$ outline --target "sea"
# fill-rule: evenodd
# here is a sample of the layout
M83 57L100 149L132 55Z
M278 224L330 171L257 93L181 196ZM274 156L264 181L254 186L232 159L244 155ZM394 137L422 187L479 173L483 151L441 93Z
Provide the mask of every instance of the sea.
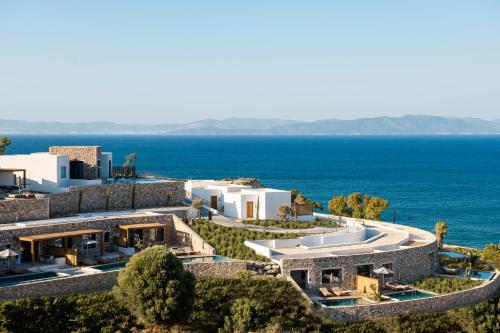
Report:
M52 145L101 145L104 151L113 151L114 165L121 165L126 154L136 151L138 172L150 175L158 175L184 179L213 179L243 177L254 177L260 179L265 186L283 189L296 188L313 200L322 202L325 208L332 196L360 192L385 198L390 201L390 207L383 213L383 220L413 226L432 231L436 220L443 220L448 224L449 234L444 241L448 243L474 247L482 247L489 243L500 243L500 136L222 136L69 136L11 136L12 144L8 149L7 154L25 153L45 151Z

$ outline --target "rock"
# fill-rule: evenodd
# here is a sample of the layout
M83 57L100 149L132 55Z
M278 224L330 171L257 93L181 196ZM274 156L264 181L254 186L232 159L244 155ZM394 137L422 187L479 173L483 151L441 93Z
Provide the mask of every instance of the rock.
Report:
M268 271L272 269L272 266L270 265L266 265L263 269L266 271Z

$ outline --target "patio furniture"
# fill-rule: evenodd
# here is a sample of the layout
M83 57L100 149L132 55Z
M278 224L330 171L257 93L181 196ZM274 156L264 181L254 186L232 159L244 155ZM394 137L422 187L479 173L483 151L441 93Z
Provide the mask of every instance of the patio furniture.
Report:
M396 283L387 282L385 285L390 289L396 290L399 291L403 290L407 290L411 288L412 287L408 285L394 284Z
M445 274L454 275L458 275L460 273L460 269L458 268L453 268L444 266L442 269Z
M329 291L328 290L328 289L324 287L320 287L319 289L319 293L322 294L320 295L326 298L327 297L331 297L334 295Z
M351 295L351 291L345 290L343 290L338 287L331 287L331 289L334 295L339 296L349 296Z

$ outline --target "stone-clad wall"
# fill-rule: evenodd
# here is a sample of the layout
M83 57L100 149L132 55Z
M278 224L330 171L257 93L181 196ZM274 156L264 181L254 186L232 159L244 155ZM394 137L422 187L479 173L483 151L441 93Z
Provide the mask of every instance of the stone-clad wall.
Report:
M86 179L98 179L98 162L101 158L101 146L53 146L49 148L49 153L53 155L68 155L70 160L78 160L84 163L83 177Z
M49 296L62 296L75 294L96 292L110 290L117 282L119 271L112 271L93 274L79 275L22 284L4 287L0 287L0 301L2 301L19 298L29 298ZM185 269L192 272L198 278L228 277L232 277L239 272L246 270L246 261L232 261L230 262L196 263L197 264L184 264Z
M71 187L69 192L63 193L55 193L49 195L49 203L50 217L57 217L66 216L83 212L91 212L109 210L120 210L182 205L185 196L184 183L179 181L165 181L156 183L116 184L95 185Z
M191 272L198 278L228 277L233 277L240 272L247 270L247 261L228 261L226 262L218 262L196 263L188 263L184 264L185 269Z
M5 287L0 287L0 301L9 300L19 298L30 298L52 296L62 296L75 294L96 292L110 290L116 283L119 271L113 271L94 274L73 276L54 279L50 279L41 281Z
M437 243L433 242L425 245L402 249L377 253L371 253L343 256L308 258L282 259L281 266L282 272L284 276L289 276L291 270L308 270L308 288L316 288L320 287L322 280L321 274L323 269L342 268L342 281L339 286L348 289L356 289L356 283L357 265L373 264L373 268L381 267L384 264L392 264L395 274L395 279L403 283L413 282L428 276L432 274L437 258Z
M49 218L48 199L45 198L41 199L26 199L4 200L0 200L0 224L34 220L38 220L45 219Z
M173 219L176 232L176 235L172 235L178 243L184 243L191 246L194 251L198 251L202 254L207 255L213 255L216 253L214 248L209 244L200 236L192 229L179 218L173 214Z
M320 311L333 318L343 320L360 320L378 317L394 316L408 312L419 313L443 311L452 308L460 307L474 304L495 296L500 290L500 271L497 270L496 275L494 279L480 286L463 291L422 299L394 302L385 302L377 304L354 306L342 306L327 308L316 306Z

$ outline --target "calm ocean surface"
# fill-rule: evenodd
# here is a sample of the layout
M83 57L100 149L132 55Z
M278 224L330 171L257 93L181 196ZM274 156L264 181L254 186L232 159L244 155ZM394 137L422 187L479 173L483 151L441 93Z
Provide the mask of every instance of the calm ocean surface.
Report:
M101 145L105 151L113 151L115 165L121 165L125 153L137 151L137 164L140 172L182 178L205 179L231 177L257 177L267 186L284 189L297 188L311 198L326 203L333 195L346 194L356 191L364 192L390 199L390 209L385 213L384 220L392 221L394 208L397 212L396 222L419 227L431 231L436 220L443 219L448 223L449 233L446 242L470 246L483 246L490 242L500 242L500 136L491 137L326 137L211 137L110 136L13 136L9 154L46 151L49 145Z

